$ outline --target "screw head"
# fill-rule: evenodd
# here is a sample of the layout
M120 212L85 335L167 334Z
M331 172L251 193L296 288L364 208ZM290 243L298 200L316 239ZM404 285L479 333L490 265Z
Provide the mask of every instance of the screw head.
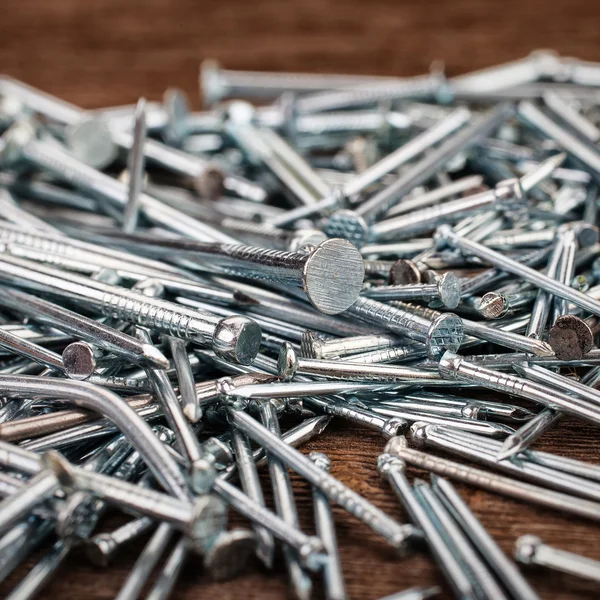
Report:
M210 574L213 579L218 581L230 579L234 577L244 570L248 562L255 553L257 544L256 535L251 531L244 529L233 529L235 530L221 532L204 555L203 560L204 567Z
M216 354L226 359L244 365L251 365L259 351L261 342L262 334L260 326L254 321L246 317L235 315L222 319L216 326L213 336L213 348Z
M66 346L62 353L62 358L65 370L69 378L76 380L84 380L90 377L96 368L96 361L93 348L87 342L77 341Z
M337 314L347 309L358 299L364 280L365 271L363 258L357 248L345 239L333 238L321 243L309 256L304 265L303 274L303 287L308 298L315 308L325 314Z
M364 219L353 211L346 209L342 209L334 212L327 220L324 227L325 233L330 237L336 237L343 238L351 242L358 248L362 247L367 239L368 235L368 227Z
M296 372L298 367L298 358L293 347L289 342L286 342L281 345L277 363L278 375L285 380L289 380L292 379Z

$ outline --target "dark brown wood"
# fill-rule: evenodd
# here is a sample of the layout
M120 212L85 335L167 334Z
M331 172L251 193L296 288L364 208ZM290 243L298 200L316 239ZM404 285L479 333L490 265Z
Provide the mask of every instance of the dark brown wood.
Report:
M87 108L135 102L140 95L157 100L167 86L179 86L189 93L196 108L200 106L197 88L198 65L202 59L212 56L229 68L411 75L425 72L434 59L444 59L450 75L521 57L535 48L553 47L564 54L600 61L600 4L586 0L507 0L500 2L461 0L430 2L383 0L364 2L359 0L247 1L202 2L189 0L87 0L23 0L4 3L0 19L0 70ZM336 508L339 542L350 598L370 600L413 586L444 582L424 551L402 561L366 528ZM596 524L465 487L458 486L476 514L506 552L511 552L515 539L523 533L536 533L550 543L600 560L600 529ZM333 460L333 474L398 519L406 519L392 494L379 478L374 464L385 442L374 434L339 423L304 449L326 451ZM140 542L129 547L108 571L91 567L77 548L39 597L45 599L97 600L114 598L143 546ZM256 567L234 581L216 584L209 581L196 557L191 558L172 598L267 599L290 597L282 567L269 574ZM597 463L600 459L598 430L567 419L538 445L543 449ZM525 573L544 599L599 598L598 589L574 578L528 568ZM299 509L307 531L311 529L310 486L295 477ZM5 597L42 554L38 552L0 587L0 597ZM427 475L410 469L410 477ZM315 597L323 597L318 584Z

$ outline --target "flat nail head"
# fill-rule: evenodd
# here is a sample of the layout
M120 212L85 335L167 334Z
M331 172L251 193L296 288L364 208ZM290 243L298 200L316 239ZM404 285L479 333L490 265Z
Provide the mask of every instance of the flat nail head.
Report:
M98 118L86 118L75 124L66 128L65 133L65 141L71 153L75 158L96 169L103 170L114 162L118 156L118 149L111 136L110 130L104 121Z
M389 275L389 283L392 285L413 285L421 282L421 274L416 264L412 261L405 259L397 259L390 268Z
M256 553L257 541L255 534L251 531L243 529L236 529L222 532L204 555L203 562L205 568L214 580L219 581L232 579L244 570L251 557Z
M337 237L346 239L351 242L358 248L362 247L367 240L368 232L368 226L362 217L351 210L345 209L341 209L334 212L327 220L323 231L331 238Z
M408 422L404 419L397 417L392 417L387 419L383 425L381 432L386 439L393 438L397 436L408 429Z
M108 534L99 534L88 540L86 540L84 547L85 552L88 559L94 566L107 567L109 566L112 553L116 547L116 543L112 537Z
M533 535L523 535L517 541L515 547L514 556L517 561L523 564L532 564L537 548L542 544L542 540L538 537Z
M85 342L78 341L72 343L65 347L62 354L62 358L65 370L67 374L71 379L78 380L84 380L90 377L96 368L96 362L93 348Z
M505 296L502 295L495 292L487 292L481 299L478 310L483 316L489 319L496 319L505 315L508 311L508 305Z
M310 452L309 457L321 470L329 472L331 465L331 461L329 457L325 454L321 452Z
M451 309L457 307L460 302L461 296L461 286L460 281L456 274L451 272L447 272L441 277L438 283L439 297L444 306Z
M452 313L446 313L437 317L433 321L428 331L426 342L426 346L429 357L434 359L438 357L446 350L455 352L461 347L464 331L462 320L456 315Z
M278 375L285 380L291 380L294 376L298 367L298 358L293 347L289 342L286 342L281 345L277 363Z
M211 495L204 495L196 499L193 509L193 514L186 528L186 533L192 542L195 550L200 554L204 554L214 543L220 533L224 530L227 523L227 506L218 498Z
M384 453L378 456L377 463L377 467L379 474L384 475L390 470L390 468L394 467L402 471L404 471L406 467L406 463L399 457L389 453Z
M303 270L303 286L309 300L319 311L325 314L337 314L346 310L357 300L363 285L365 271L363 258L357 248L345 239L337 238L331 238L320 244L310 255L307 259Z
M548 341L559 360L579 360L593 348L593 335L588 325L580 318L570 315L565 315L558 318L549 333Z
M212 199L217 199L222 197L224 192L224 182L225 176L221 168L217 165L210 165L209 163L199 176L195 177L192 182L194 187L201 197Z
M261 328L256 322L248 318L237 315L223 318L216 326L213 336L213 348L216 354L227 360L231 360L242 365L251 365L259 352L262 336Z

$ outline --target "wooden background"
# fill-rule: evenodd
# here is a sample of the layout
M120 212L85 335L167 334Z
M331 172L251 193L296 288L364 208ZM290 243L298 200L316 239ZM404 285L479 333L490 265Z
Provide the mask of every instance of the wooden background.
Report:
M87 108L133 102L141 95L158 100L167 86L178 86L188 91L196 108L200 107L197 86L198 64L205 57L217 58L229 68L411 75L426 72L432 60L443 59L450 75L521 57L535 48L554 48L564 54L600 61L600 3L588 0L506 0L502 2L459 0L432 2L412 0L341 0L333 1L233 0L214 2L187 0L86 0L5 0L0 15L0 70ZM364 600L376 599L411 586L443 583L435 567L423 552L401 561L366 528L336 508L340 549L350 598ZM516 538L523 533L536 533L550 543L600 560L600 526L461 486L460 491L501 546L510 553ZM371 433L337 423L305 449L326 451L333 459L333 474L399 519L406 519L393 496L380 481L375 468L376 459L385 442ZM105 600L115 596L143 545L129 546L109 570L94 569L76 549L40 598ZM237 580L217 585L209 581L197 559L191 558L172 598L263 599L290 597L282 568L268 574L256 567ZM597 430L567 420L555 431L545 436L539 448L595 462L600 460ZM598 589L574 578L528 568L527 575L544 599L599 598ZM309 486L296 479L297 496L303 522L310 529L311 511ZM0 586L0 597L4 598L41 554L37 554ZM317 584L315 597L323 597Z

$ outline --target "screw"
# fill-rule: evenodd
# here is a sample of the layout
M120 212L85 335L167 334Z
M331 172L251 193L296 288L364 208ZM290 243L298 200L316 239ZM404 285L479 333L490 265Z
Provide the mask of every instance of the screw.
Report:
M371 299L386 301L392 300L411 301L415 300L420 301L427 301L438 300L446 307L451 309L457 307L460 301L461 290L460 281L454 273L449 272L442 275L436 283L425 284L405 285L379 286L363 290L362 295Z
M406 525L400 525L370 503L330 475L319 470L310 460L293 448L289 447L277 437L250 417L241 411L229 408L228 413L233 424L278 458L285 464L296 471L313 485L325 493L330 500L339 504L370 527L377 533L383 536L393 547L402 552L407 552L410 539L419 535L413 527Z
M399 438L393 438L387 444L383 454L379 456L377 463L379 474L387 480L408 514L412 522L423 530L425 540L431 551L435 560L453 588L459 598L474 598L472 585L451 549L428 513L417 499L405 475L406 463L392 454L392 447L390 442Z
M468 537L472 544L477 548L488 564L516 600L539 600L538 596L522 576L514 563L509 560L469 508L449 481L432 473L431 480L434 489Z
M432 359L438 356L446 349L457 351L462 342L463 330L461 319L452 313L437 316L432 322L421 317L413 315L394 307L366 298L360 298L348 309L349 313L375 325L380 326L419 342L425 344L428 354Z
M573 575L596 582L600 582L600 562L563 550L546 545L539 537L531 535L524 535L517 540L515 548L515 559L526 565L538 565Z
M545 408L517 430L506 438L498 455L496 460L504 460L512 457L526 450L544 433L553 427L562 418L562 414L551 408Z
M17 280L27 287L50 292L62 296L66 295L93 306L104 314L143 326L148 326L157 331L211 345L218 354L236 361L249 364L256 355L260 342L260 329L258 325L246 317L234 316L220 320L206 313L199 313L168 301L150 297L137 292L91 280L87 278L6 255L1 260L5 267L5 277L13 282Z
M364 277L364 266L362 257L356 248L349 242L339 238L329 239L307 252L287 252L242 245L220 244L209 243L205 244L185 239L158 239L148 236L137 236L138 247L151 249L154 255L200 259L206 269L220 273L254 279L261 279L287 285L302 287L310 302L318 309L326 314L336 314L345 310L356 300L361 289Z

